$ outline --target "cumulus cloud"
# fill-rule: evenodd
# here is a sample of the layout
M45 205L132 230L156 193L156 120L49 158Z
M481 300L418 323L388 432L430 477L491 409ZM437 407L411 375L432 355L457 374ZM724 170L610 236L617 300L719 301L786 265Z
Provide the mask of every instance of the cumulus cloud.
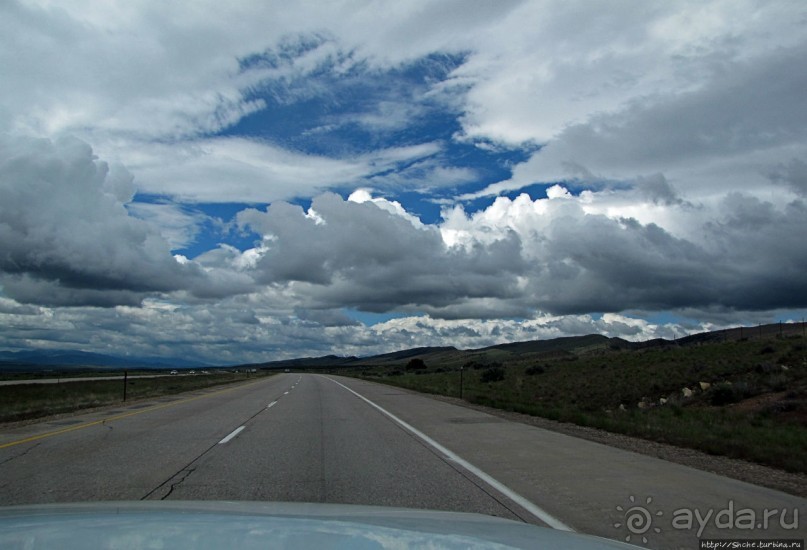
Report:
M192 11L163 2L58 4L11 1L0 4L0 74L0 125L7 132L0 140L0 307L7 345L117 346L144 353L261 359L262 350L281 354L366 353L425 344L480 345L510 340L594 332L630 337L669 336L669 328L630 318L623 312L671 310L721 323L760 312L807 306L805 271L807 123L805 5L801 2L740 1L644 3L431 1L261 5L252 2L204 3ZM187 202L243 202L257 205L238 214L237 223L260 236L247 251L222 243L190 260L170 252L195 240L203 220ZM477 211L447 201L441 222L423 223L395 190L427 192L494 182L459 201L546 183L546 198L501 197ZM452 165L469 143L494 152L514 148L527 157L496 183L480 164ZM368 138L362 146L297 147L303 138L338 134L346 128ZM350 320L344 308L410 315L369 328ZM314 101L319 109L308 125L294 126L295 108ZM420 141L416 136L435 114L447 131ZM161 204L132 202L137 190L166 197ZM344 104L369 87L374 89L348 108ZM327 190L357 190L346 199ZM417 83L400 76L416 67ZM288 135L271 131L289 122Z
M253 276L263 285L283 285L290 296L308 307L325 308L354 307L373 312L426 312L436 318L530 317L535 310L558 314L725 307L747 311L806 306L807 288L797 275L807 260L799 240L807 228L804 203L796 200L783 207L740 193L729 194L714 208L689 203L661 178L649 178L649 189L606 190L575 196L559 186L549 193L550 198L533 200L524 194L515 199L499 198L489 208L469 215L460 206L445 210L442 224L426 226L397 204L358 190L348 201L330 193L315 198L308 210L278 201L265 211L245 210L239 216L239 223L264 236L259 247L247 252ZM688 224L671 224L670 228L611 212L624 193L638 209L637 196L647 206L687 220Z
M636 195L636 189L606 190L575 196L558 187L548 199L500 198L487 209L469 215L459 207L447 210L442 224L423 225L400 205L360 190L349 201L331 193L315 198L308 209L278 201L266 210L248 209L237 220L263 236L258 247L243 251L224 245L199 256L192 264L206 273L203 281L187 281L182 289L159 293L159 300L131 290L69 286L34 272L5 280L0 308L7 342L45 341L70 347L126 345L133 353L184 356L224 363L323 354L367 355L419 345L483 346L506 342L595 332L637 340L729 326L758 312L806 306L807 289L799 276L807 265L799 239L806 229L805 203L797 200L783 208L740 193L727 194L716 211L703 215L704 206L692 207L684 199L659 203L646 196L648 207L685 210L701 223L677 234L653 224L603 213L620 193ZM711 324L652 323L620 312L672 310L689 317L711 320ZM367 327L345 315L345 308L376 312L394 311L409 315ZM72 312L24 304L74 305ZM80 305L119 305L107 313ZM662 195L680 196L669 188Z
M122 187L84 143L72 140L54 142L34 140L5 144L2 169L2 265L5 294L24 302L60 305L134 303L153 293L183 292L191 299L216 299L256 291L262 286L278 287L300 307L323 310L353 307L372 312L421 311L438 318L527 317L535 310L569 314L723 306L751 310L802 306L806 291L798 276L807 261L799 239L806 231L807 207L798 199L783 207L737 192L726 195L714 210L686 202L662 176L648 177L633 188L572 194L559 185L549 190L547 199L499 198L487 209L468 215L460 206L445 210L442 224L426 225L399 204L359 189L347 201L332 193L317 196L307 209L277 200L264 211L248 208L237 215L238 224L263 236L259 246L242 252L224 245L192 260L179 261L170 254L170 246L152 225L131 216L119 199ZM688 219L690 223L667 227L624 215L617 206L623 194L634 207L638 203Z
M97 159L87 144L72 137L55 140L1 137L0 145L0 275L4 293L23 302L60 305L95 305L108 306L120 303L137 303L149 294L197 287L201 290L210 284L196 265L177 262L170 252L170 245L153 225L129 215L124 205L133 195L132 176L122 168L117 168Z
M143 292L162 291L178 287L186 274L181 266L175 262L164 239L146 224L128 216L122 202L123 189L132 181L130 175L110 173L108 165L96 161L89 146L77 140L22 140L3 137L0 148L0 247L3 251L0 262L7 294L40 282L56 283L60 286L79 290L84 289Z
M280 202L274 203L264 212L252 209L239 213L238 221L264 236L259 258L255 264L256 279L263 284L289 284L289 291L295 293L303 303L321 307L337 307L350 305L369 311L381 312L405 305L429 305L446 306L460 300L477 297L512 297L517 291L517 273L524 268L518 240L505 233L494 243L484 246L473 246L468 249L447 247L438 229L412 220L412 216L372 201L344 200L335 194L326 194L315 198L307 212L300 207Z
M666 209L668 218L680 218L690 223L672 223L669 230L653 222L644 223L616 212L609 214L619 192L586 193L577 198L556 190L546 199L532 200L526 194L514 199L500 198L488 209L467 216L459 206L445 212L446 220L441 228L447 240L458 243L487 242L503 231L514 231L518 236L530 265L522 300L539 309L556 313L582 313L588 311L622 311L633 308L650 310L721 306L752 310L804 306L807 290L795 273L804 266L807 252L797 241L807 228L804 202L796 200L780 208L771 203L739 193L728 194L714 209L703 205L694 208L684 200L663 207L646 200L647 207ZM626 190L625 194L635 197L635 190Z

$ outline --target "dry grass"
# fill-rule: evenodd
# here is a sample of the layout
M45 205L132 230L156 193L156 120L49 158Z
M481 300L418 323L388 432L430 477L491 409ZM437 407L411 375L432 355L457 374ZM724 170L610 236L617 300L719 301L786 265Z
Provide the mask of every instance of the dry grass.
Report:
M0 386L0 422L16 421L65 413L87 408L123 403L123 380L100 381L88 379L83 381L66 382L58 384L27 384ZM243 373L218 373L207 375L129 379L127 389L127 399L131 400L156 397L242 381L248 376ZM260 372L251 376L266 375Z

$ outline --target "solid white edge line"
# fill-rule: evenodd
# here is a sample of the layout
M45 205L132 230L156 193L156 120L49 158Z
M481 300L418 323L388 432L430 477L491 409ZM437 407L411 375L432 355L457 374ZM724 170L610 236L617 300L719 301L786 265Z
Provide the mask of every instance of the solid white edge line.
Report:
M239 426L241 427L237 428L232 432L220 441L218 444L224 444L228 442L238 435L241 431L245 429L245 426Z
M548 513L533 503L470 463L466 461L453 452L438 443L412 426L350 388L331 378L325 377L352 393L418 437L441 453L447 458L469 471L489 485L515 502L552 528L559 530L574 532L572 528Z
M267 405L267 409L272 407L277 404L278 401L276 400Z

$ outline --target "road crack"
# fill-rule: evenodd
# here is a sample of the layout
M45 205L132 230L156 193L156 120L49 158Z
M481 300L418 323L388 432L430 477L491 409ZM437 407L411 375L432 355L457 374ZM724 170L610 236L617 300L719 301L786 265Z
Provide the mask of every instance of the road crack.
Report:
M38 442L23 451L0 462L0 466L17 459L22 457L26 455L34 449L41 445L41 442Z
M160 500L164 500L168 498L172 493L174 489L184 482L191 474L195 472L196 468L194 465L194 467L185 469L179 473L184 475L175 482L171 484L169 490L165 495L160 498Z
M180 485L198 468L198 464L200 460L218 446L220 442L216 442L205 449L197 456L190 461L183 467L177 471L153 489L145 494L140 500L147 500L168 485L168 491L159 500L164 500L169 497L176 488ZM263 407L256 412L240 424L243 426L267 409Z

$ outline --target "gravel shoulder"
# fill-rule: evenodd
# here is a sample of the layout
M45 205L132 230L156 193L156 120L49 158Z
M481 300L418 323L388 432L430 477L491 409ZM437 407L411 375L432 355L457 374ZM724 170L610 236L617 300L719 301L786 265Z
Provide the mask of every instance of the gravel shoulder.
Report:
M708 454L703 452L602 430L493 408L469 403L460 399L441 395L427 394L431 398L483 412L512 421L530 425L626 450L650 456L757 485L774 489L807 499L807 475L788 472L742 460Z

